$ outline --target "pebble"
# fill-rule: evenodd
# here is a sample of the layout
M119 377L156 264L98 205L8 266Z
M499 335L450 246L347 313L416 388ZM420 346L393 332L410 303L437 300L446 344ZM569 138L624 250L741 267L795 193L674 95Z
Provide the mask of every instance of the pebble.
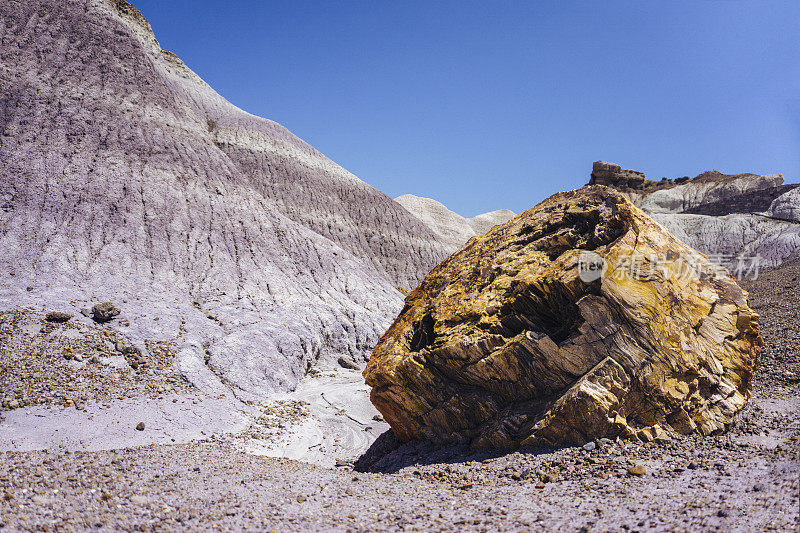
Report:
M144 431L145 427L145 423L143 422L139 422L136 426L135 430L136 429L138 431Z
M630 476L642 476L646 475L646 469L645 467L640 465L630 467L627 471Z
M38 505L47 505L51 503L50 499L44 496L39 495L35 495L32 499L33 503L37 504Z

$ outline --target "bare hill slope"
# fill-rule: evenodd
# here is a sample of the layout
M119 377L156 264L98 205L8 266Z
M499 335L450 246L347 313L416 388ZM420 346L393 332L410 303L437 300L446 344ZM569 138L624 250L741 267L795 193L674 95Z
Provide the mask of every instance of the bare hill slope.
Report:
M5 307L28 306L40 311L58 308L75 313L97 301L114 300L122 309L118 329L145 349L145 339L173 339L179 346L177 365L198 385L214 390L222 382L252 396L293 388L309 367L344 356L362 361L403 302L395 287L413 285L446 255L448 247L423 224L382 193L366 184L275 123L243 112L220 97L173 54L160 48L145 18L124 0L9 0L0 4L0 250L0 299Z

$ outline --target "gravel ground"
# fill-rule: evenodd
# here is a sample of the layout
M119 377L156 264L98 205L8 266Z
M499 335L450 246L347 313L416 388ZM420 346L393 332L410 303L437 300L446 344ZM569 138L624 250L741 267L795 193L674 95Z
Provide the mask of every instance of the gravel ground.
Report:
M760 313L765 346L751 401L729 433L714 438L690 437L647 444L603 441L584 447L555 450L524 450L507 455L471 454L456 447L437 449L414 443L399 446L385 433L358 464L360 472L349 466L325 468L285 459L257 456L243 452L234 440L209 441L94 452L37 451L0 453L0 522L7 530L169 530L246 529L286 531L340 530L501 531L800 531L800 331L798 327L800 261L794 261L745 283L754 308Z
M0 407L6 410L39 405L58 405L84 409L87 403L106 402L117 399L146 395L153 397L164 394L190 392L194 388L173 368L174 341L147 340L142 347L134 346L110 325L85 324L73 319L63 323L51 323L44 316L29 309L0 310Z

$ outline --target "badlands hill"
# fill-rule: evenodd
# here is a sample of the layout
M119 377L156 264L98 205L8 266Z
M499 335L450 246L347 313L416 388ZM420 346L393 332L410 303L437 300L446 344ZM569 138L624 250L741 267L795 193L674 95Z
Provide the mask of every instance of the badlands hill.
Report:
M116 328L120 336L146 353L151 340L175 343L179 368L198 386L214 391L224 384L247 397L293 389L310 367L335 363L339 357L362 362L403 304L397 287L410 288L452 251L452 246L393 200L354 176L276 123L245 113L222 98L171 52L161 49L146 19L125 0L7 0L0 4L0 244L0 299L6 307L29 307L36 312L65 311L88 323L78 312L100 301L113 301L123 310Z
M793 256L800 248L800 184L785 184L783 175L759 175L750 173L729 175L716 171L706 172L692 179L685 177L672 180L665 178L659 181L647 180L643 173L622 168L616 164L599 161L594 163L589 183L609 186L620 190L636 205L649 214L683 242L708 255L714 262L721 263L735 270L776 266Z
M395 198L396 201L433 231L438 237L456 250L472 237L485 233L494 226L505 223L516 215L513 211L503 209L490 212L470 218L466 218L450 210L438 201L431 199L408 194Z

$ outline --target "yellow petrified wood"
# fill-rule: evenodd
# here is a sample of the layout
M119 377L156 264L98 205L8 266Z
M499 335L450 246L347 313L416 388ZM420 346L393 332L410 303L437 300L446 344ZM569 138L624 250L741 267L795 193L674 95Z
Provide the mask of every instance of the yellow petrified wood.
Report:
M372 389L372 400L401 439L427 439L445 443L468 439L474 446L512 448L521 445L579 444L595 438L620 435L647 440L659 438L666 432L711 434L724 430L749 397L750 381L761 343L757 315L747 306L747 295L724 268L709 263L706 257L685 245L616 192L598 185L554 196L470 242L435 269L407 296L405 308L380 340L363 375Z

